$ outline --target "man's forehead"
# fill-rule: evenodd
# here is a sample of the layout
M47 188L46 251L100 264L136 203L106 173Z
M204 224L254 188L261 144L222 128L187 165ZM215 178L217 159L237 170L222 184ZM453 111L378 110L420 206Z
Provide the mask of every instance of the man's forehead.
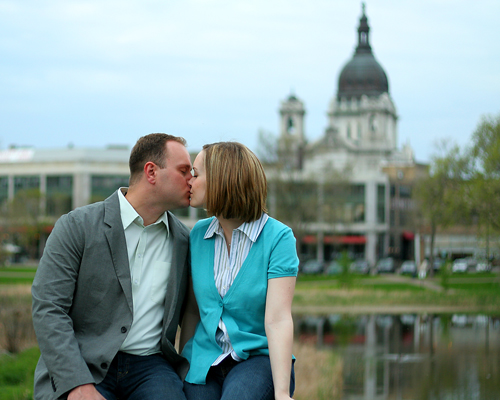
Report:
M167 159L178 159L180 163L181 162L185 162L187 158L188 161L189 159L189 164L191 163L189 153L187 149L183 144L174 141L170 141L168 142L167 143Z

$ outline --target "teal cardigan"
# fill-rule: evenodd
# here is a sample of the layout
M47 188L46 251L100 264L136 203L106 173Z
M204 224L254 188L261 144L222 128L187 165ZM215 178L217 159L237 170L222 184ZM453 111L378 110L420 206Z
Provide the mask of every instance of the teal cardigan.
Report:
M185 381L196 384L203 384L211 364L223 353L215 338L219 320L223 319L236 354L244 360L251 356L269 354L264 322L268 279L297 275L299 262L296 251L295 239L291 229L273 218L269 218L257 240L252 246L248 255L227 294L221 299L214 281L214 244L215 236L204 240L204 236L212 220L211 218L199 221L192 230L190 236L191 267L194 290L200 312L200 319L194 335L185 346L182 354L190 363L190 368Z

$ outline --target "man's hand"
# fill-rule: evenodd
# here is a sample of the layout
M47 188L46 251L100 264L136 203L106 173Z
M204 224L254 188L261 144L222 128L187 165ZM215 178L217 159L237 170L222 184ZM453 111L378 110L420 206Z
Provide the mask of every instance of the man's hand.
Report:
M77 387L72 390L69 394L67 399L70 400L107 400L98 392L93 384L86 384Z

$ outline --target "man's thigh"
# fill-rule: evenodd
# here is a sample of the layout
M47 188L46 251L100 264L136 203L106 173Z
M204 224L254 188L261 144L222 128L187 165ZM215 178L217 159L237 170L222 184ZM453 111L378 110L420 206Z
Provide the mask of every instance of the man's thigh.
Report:
M125 359L121 363L122 367L119 375L118 390L118 399L122 400L186 400L185 396L183 392L183 383L171 365L161 355L139 356L125 355Z

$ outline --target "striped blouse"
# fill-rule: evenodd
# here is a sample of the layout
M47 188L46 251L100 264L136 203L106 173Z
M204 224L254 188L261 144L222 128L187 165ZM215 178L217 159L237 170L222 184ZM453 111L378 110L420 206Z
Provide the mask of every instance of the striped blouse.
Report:
M223 230L215 217L204 235L204 239L208 239L216 235L215 241L214 264L214 276L216 286L221 297L223 298L231 286L234 280L246 258L253 244L259 236L269 217L264 212L259 219L248 223L244 223L236 229L233 230L229 255L228 253ZM230 354L237 361L242 361L234 351L224 322L220 319L216 335L216 340L222 350L222 354L216 359L212 365L217 365Z

